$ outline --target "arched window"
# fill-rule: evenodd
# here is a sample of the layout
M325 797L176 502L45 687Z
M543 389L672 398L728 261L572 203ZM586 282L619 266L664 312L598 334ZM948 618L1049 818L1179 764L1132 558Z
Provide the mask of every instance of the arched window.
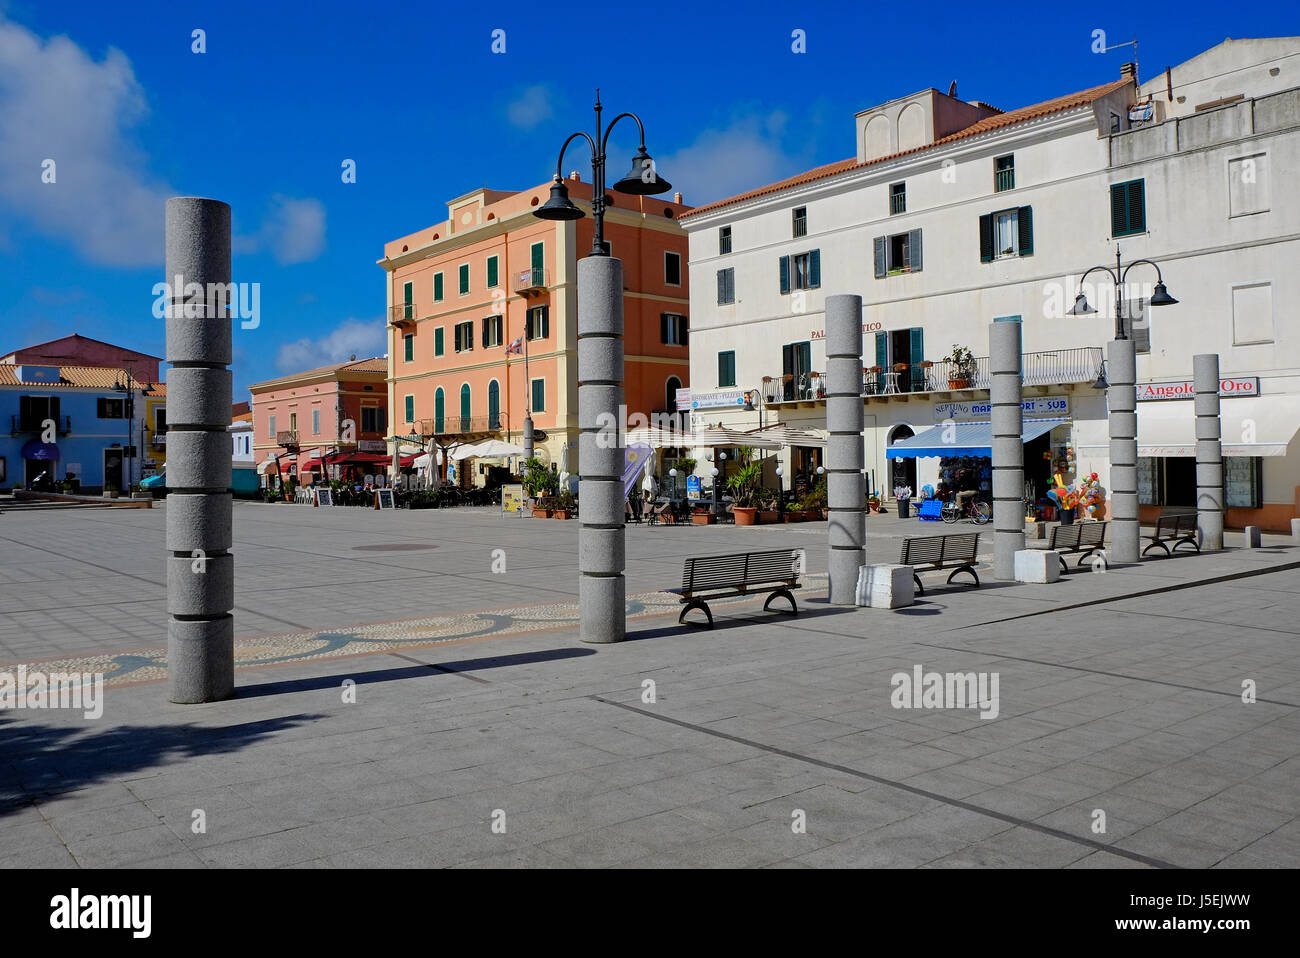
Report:
M470 427L471 409L471 390L468 383L462 385L460 392L460 405L461 431L469 431Z
M500 429L500 393L498 381L494 380L489 383L488 398L488 414L489 420L488 425L489 429Z
M666 402L665 409L671 413L676 413L676 393L681 387L681 383L680 379L674 376L669 378L666 383L665 392L665 398Z
M440 435L445 432L445 403L444 392L442 388L438 387L435 394L435 421L434 432Z

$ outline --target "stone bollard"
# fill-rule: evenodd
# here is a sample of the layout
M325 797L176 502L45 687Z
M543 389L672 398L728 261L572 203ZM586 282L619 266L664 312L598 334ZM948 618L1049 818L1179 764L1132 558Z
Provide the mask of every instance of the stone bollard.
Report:
M232 554L231 449L228 431L233 378L228 367L232 357L231 317L228 312L231 271L230 207L221 201L191 197L169 198L165 214L166 279L171 293L166 322L166 360L173 365L168 374L168 451L166 524L169 700L187 705L228 698L234 691L233 633L234 575Z
M1300 518L1294 518L1290 520L1291 534L1293 541L1293 543L1300 544Z
M1017 578L1017 554L1025 548L1024 465L1023 461L1022 416L1021 325L1019 321L994 321L989 328L991 382L992 486L994 537L994 577L1005 580Z
M625 513L622 478L625 453L619 419L624 401L624 353L623 272L621 260L605 256L588 256L578 261L578 375L580 490L579 586L581 642L608 643L624 640L626 634Z
M1056 550L1024 549L1015 552L1013 557L1015 581L1025 583L1052 583L1058 581L1061 575L1062 558Z
M827 395L827 426L829 434L826 456L828 496L829 602L836 605L854 605L859 572L865 560L865 488L864 411L862 393L862 300L860 296L839 294L827 297L826 304Z
M1262 541L1261 528L1257 526L1248 526L1244 527L1245 547L1248 549L1257 549L1262 547Z
M1221 451L1220 388L1219 354L1198 354L1193 357L1197 500L1197 537L1201 552L1222 550L1223 546L1223 531L1225 510L1224 467Z
M912 605L915 600L915 589L914 568L908 565L888 564L863 565L859 571L855 594L855 605L864 607L893 609Z

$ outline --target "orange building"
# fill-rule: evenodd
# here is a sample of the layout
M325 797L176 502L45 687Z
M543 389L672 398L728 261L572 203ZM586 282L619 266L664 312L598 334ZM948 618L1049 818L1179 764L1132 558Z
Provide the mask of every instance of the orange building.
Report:
M516 193L479 189L448 202L449 219L386 244L379 264L386 271L389 345L388 382L394 434L434 438L440 444L494 437L522 446L525 413L530 410L535 429L546 436L534 443L537 457L557 463L564 444L569 444L569 471L578 474L577 355L577 260L589 254L592 244L591 185L572 178L565 180L573 202L588 214L583 220L558 222L538 219L532 212L548 199L550 183ZM625 394L629 413L675 412L675 391L689 385L687 237L676 221L689 207L654 196L631 196L609 192L604 236L624 266ZM522 353L507 354L507 346L526 336L527 364Z
M359 459L373 459L379 472L386 471L388 424L387 393L385 386L387 362L383 357L333 364L251 385L251 414L253 425L253 458L259 465L278 458L274 471L305 478L307 473L320 471L320 460L330 453L351 452Z

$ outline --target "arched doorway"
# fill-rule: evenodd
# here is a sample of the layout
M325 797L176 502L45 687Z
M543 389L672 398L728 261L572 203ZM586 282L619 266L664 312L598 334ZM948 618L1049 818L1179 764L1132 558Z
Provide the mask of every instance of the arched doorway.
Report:
M901 486L911 487L914 495L920 494L917 488L917 461L915 457L891 459L890 483L888 489L884 491L882 495L894 496L893 490ZM914 430L905 424L900 424L893 429L889 435L887 444L891 446L915 435Z

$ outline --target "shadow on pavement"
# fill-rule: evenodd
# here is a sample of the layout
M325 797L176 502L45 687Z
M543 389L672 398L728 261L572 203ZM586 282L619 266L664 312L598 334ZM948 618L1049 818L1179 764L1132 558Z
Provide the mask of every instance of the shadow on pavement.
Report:
M644 630L628 631L626 641L632 641L688 634L706 634L760 625L797 625L800 621L828 616L836 616L857 611L855 607L830 607L824 597L801 600L798 617L776 611L764 612L756 610L731 616L714 608L715 627L709 630L700 612L693 610L685 623L679 624L675 620L672 624ZM694 624L698 618L701 624Z
M87 733L87 725L59 726L17 721L14 717L0 714L0 818L36 801L102 782L110 778L197 756L231 752L253 746L271 735L325 716L300 714L218 727L179 724L166 726L123 725Z

